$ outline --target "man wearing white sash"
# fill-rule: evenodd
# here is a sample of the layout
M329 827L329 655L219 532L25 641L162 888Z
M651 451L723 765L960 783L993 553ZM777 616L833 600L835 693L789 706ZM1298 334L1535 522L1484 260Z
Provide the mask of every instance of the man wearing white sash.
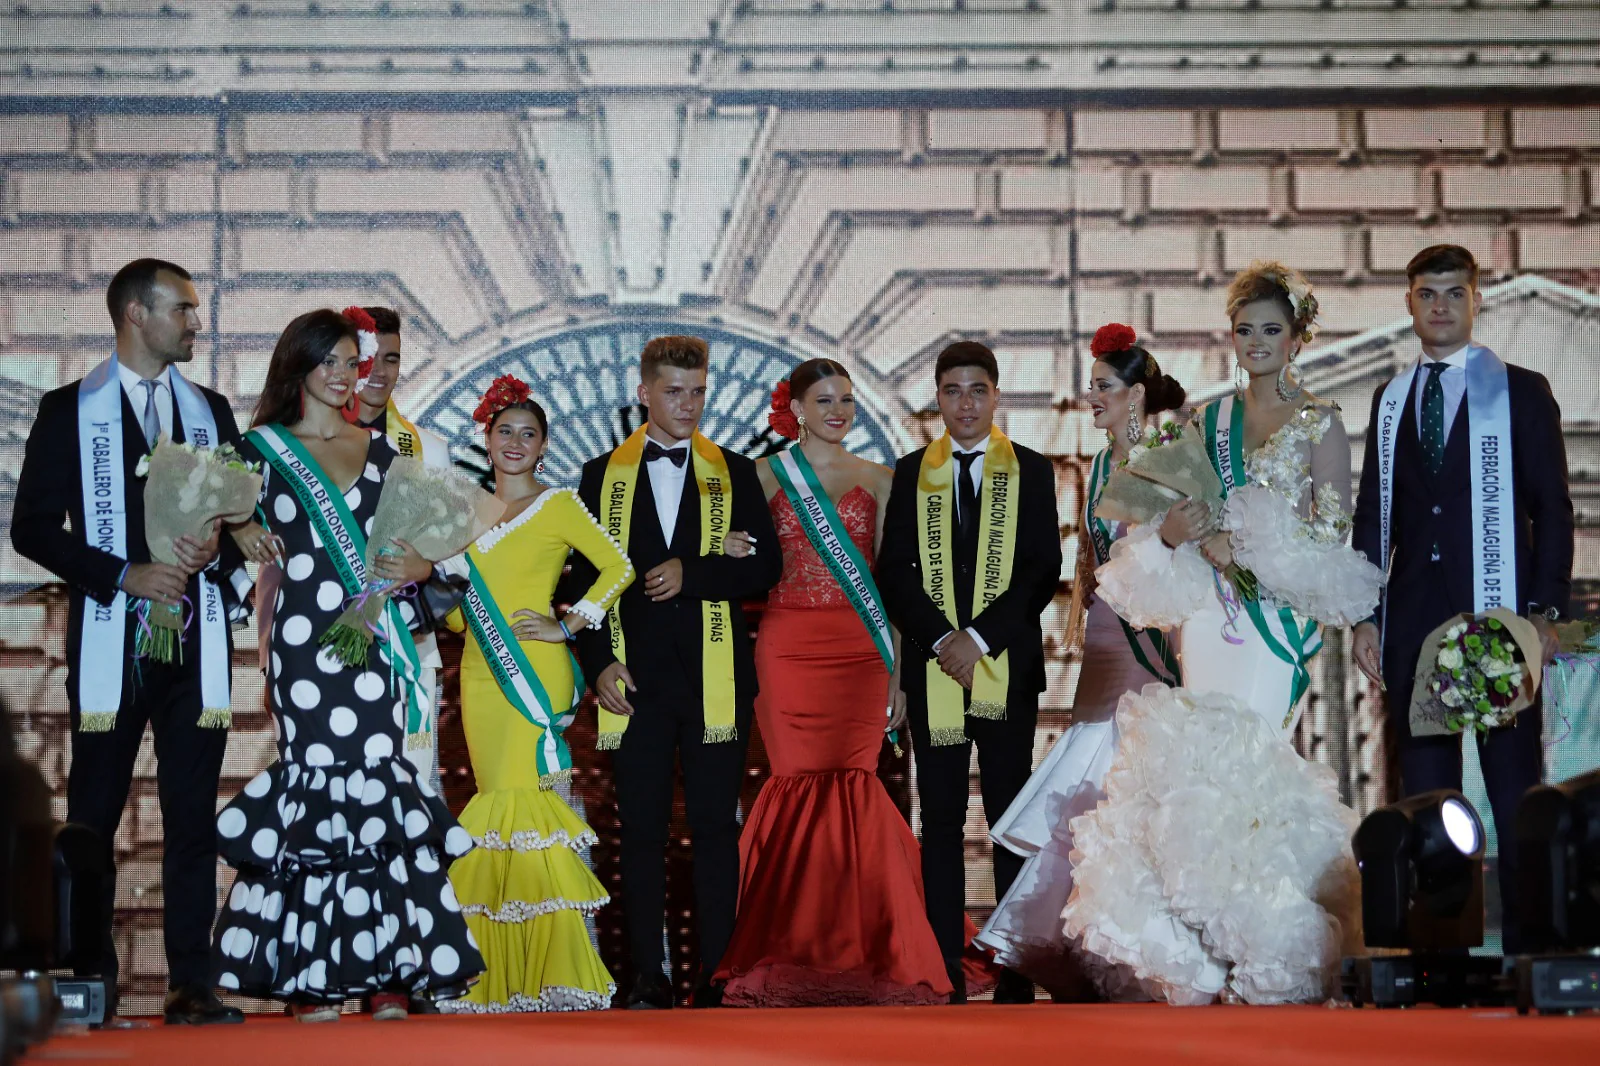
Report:
M1374 393L1353 532L1353 546L1390 573L1387 593L1374 618L1356 626L1352 649L1359 669L1386 689L1386 707L1399 754L1402 790L1407 795L1463 786L1460 736L1411 737L1408 703L1423 639L1453 614L1505 607L1528 615L1539 629L1547 662L1555 650L1554 624L1568 609L1574 548L1574 525L1560 412L1546 379L1536 372L1510 365L1472 340L1473 319L1481 305L1476 262L1466 248L1443 244L1422 250L1409 264L1407 302L1422 349L1421 359ZM1524 791L1542 778L1541 704L1537 701L1511 725L1478 737L1478 749L1498 837L1504 949L1517 951L1515 808Z
M167 1023L242 1022L242 1013L221 1003L210 988L210 926L215 911L217 846L213 819L227 734L229 699L230 621L239 611L235 588L224 575L242 574L242 558L230 538L178 541L179 567L152 562L145 539L143 483L135 468L161 436L207 448L240 440L227 400L182 378L175 364L189 362L200 326L198 297L189 274L176 264L141 258L123 267L110 282L106 303L117 333L115 353L84 378L45 394L33 425L16 493L11 535L16 550L68 584L67 687L73 732L67 818L99 832L109 865L146 723L154 732L163 832L164 943L171 991L164 1006ZM134 604L140 599L193 609L177 663L134 659ZM92 969L106 979L114 1001L118 964L111 925L115 894L114 877L104 887L101 962Z

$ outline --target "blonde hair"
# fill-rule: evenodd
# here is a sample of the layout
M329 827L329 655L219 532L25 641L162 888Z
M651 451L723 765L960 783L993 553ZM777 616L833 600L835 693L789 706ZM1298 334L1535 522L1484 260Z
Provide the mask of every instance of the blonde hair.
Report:
M1278 261L1254 261L1235 276L1227 291L1226 311L1231 322L1243 306L1265 299L1277 300L1288 313L1291 327L1303 342L1310 342L1317 329L1318 302L1312 292L1312 286L1302 273Z

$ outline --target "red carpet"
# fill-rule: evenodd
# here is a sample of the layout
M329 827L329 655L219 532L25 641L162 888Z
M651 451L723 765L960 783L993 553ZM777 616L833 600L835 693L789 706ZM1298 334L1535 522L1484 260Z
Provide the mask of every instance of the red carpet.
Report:
M488 1018L432 1017L383 1024L352 1015L327 1025L300 1025L282 1018L251 1019L242 1026L198 1029L162 1028L57 1037L25 1061L114 1062L135 1066L205 1063L209 1066L409 1066L490 1066L502 1063L541 1063L580 1066L750 1066L754 1064L901 1063L911 1066L1012 1066L1044 1062L1064 1066L1134 1066L1146 1063L1214 1064L1218 1066L1300 1066L1322 1064L1433 1066L1593 1063L1600 1060L1600 1017L1520 1017L1510 1010L1371 1009L1123 1006L973 1006L962 1007L629 1013Z

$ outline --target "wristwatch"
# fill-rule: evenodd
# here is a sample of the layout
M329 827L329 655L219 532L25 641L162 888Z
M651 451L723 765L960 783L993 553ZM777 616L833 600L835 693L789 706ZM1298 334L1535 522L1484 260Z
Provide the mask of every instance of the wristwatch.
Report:
M1559 621L1561 617L1561 611L1555 606L1545 607L1531 601L1528 605L1528 613L1530 617L1538 616L1553 624Z

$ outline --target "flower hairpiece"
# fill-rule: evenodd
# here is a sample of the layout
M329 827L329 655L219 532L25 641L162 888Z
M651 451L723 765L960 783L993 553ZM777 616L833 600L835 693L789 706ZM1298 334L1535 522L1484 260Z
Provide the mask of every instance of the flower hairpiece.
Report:
M513 375L507 374L496 378L485 392L473 414L473 420L488 426L500 412L510 407L527 401L532 394L528 385Z
M799 439L799 424L790 408L792 396L789 379L785 376L773 390L771 396L771 409L768 415L769 426L780 435L788 439L795 440Z
M1119 323L1109 323L1099 328L1096 332L1090 346L1092 354L1096 357L1126 351L1134 346L1138 339L1136 331L1132 327Z
M370 313L360 306L350 306L343 310L342 316L357 329L359 361L357 373L358 377L355 392L359 393L365 389L374 365L378 347L377 334L377 325Z
M1319 312L1319 304L1313 292L1311 283L1298 271L1273 263L1255 264L1253 268L1259 270L1262 276L1272 281L1284 290L1289 299L1293 314L1293 327L1302 343L1311 343L1319 328L1316 319Z

